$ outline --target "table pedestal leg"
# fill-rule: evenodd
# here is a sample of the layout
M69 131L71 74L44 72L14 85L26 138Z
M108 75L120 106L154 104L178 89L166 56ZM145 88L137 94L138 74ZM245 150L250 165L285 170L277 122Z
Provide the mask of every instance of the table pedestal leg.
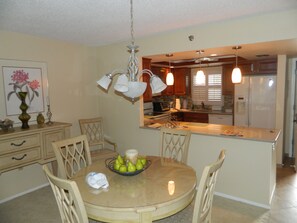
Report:
M139 213L139 222L142 223L152 223L152 212L157 210L156 209L155 207L146 207L148 208L139 209L135 212Z

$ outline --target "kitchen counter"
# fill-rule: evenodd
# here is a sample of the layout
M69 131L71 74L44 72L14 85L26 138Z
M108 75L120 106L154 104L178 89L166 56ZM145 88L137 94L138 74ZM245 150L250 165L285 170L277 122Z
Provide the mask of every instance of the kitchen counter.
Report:
M204 135L224 137L229 138L249 140L268 142L272 143L276 142L280 134L280 130L274 129L253 128L245 127L234 126L222 125L202 123L186 122L174 122L177 124L177 128L188 129L194 134L199 134ZM163 125L160 123L155 123L151 125L144 126L144 128L159 128Z
M193 109L195 110L189 109L171 109L170 112L184 112L199 113L217 114L227 115L231 115L233 114L232 112L228 112L220 110L216 110L200 109Z

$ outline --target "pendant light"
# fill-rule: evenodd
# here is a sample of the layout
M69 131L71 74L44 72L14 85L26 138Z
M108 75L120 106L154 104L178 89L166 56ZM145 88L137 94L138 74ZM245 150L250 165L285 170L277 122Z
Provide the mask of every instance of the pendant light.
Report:
M242 48L241 46L236 46L232 48L232 49L236 50L236 65L232 72L232 83L241 83L242 77L241 71L239 67L238 69L238 61L237 50L238 50Z
M201 54L205 53L204 52L204 50L200 50L196 52L199 53L199 57L200 63L199 61L199 66L198 70L196 74L196 84L201 86L202 84L202 86L205 85L205 75L201 68Z
M166 85L168 86L172 86L174 83L174 77L172 71L171 73L171 68L170 59L169 61L169 71L166 76ZM166 57L171 57L174 55L172 54L166 54Z

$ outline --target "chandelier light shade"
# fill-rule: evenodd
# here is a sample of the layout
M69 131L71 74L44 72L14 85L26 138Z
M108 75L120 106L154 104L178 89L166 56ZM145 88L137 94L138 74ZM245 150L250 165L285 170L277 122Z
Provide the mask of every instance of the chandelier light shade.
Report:
M108 74L104 75L101 79L97 81L97 84L103 88L103 89L107 90L112 80L111 76L109 75L111 74Z
M151 77L150 82L151 87L152 91L152 94L155 94L160 92L166 89L167 85L163 83L163 81L157 76L155 75Z
M166 84L169 85L173 85L174 83L174 78L173 73L169 72L168 74L167 72L166 80Z
M232 48L232 49L236 50L236 65L232 72L232 78L231 76L232 82L233 83L241 83L242 79L242 74L240 68L238 68L238 63L237 65L238 61L237 50L242 48L241 46L236 46Z
M142 74L147 73L150 77L150 83L152 90L152 94L159 93L167 87L158 76L154 75L150 70L146 69L139 72L138 61L136 54L138 50L138 46L134 44L134 39L133 16L133 0L130 0L130 18L131 24L130 28L131 36L131 44L127 46L128 50L130 53L127 70L126 71L120 70L115 70L108 74L104 75L101 79L97 81L97 84L103 88L103 89L108 90L109 86L112 81L114 76L119 75L116 84L114 85L114 89L130 99L134 104L135 99L139 98L146 91L147 83L139 80Z
M241 70L237 67L235 67L232 72L232 83L241 83L242 77Z
M116 83L114 87L115 90L119 92L127 92L129 89L129 82L128 78L126 74L121 74L118 78Z

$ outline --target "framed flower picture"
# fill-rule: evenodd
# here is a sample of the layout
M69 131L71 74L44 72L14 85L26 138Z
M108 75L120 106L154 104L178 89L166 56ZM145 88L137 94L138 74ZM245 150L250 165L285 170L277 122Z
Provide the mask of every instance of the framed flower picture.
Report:
M2 99L0 103L6 106L1 106L0 115L1 113L0 120L6 117L17 123L21 121L18 120L18 115L20 115L21 111L19 107L21 103L18 93L24 91L22 92L27 92L26 101L28 108L27 113L31 115L31 122L36 120L37 114L41 112L45 115L46 111L46 101L48 101L48 89L47 68L46 63L40 62L27 61L9 60L0 60L1 72L0 70L2 80L0 84L3 90L4 91L0 93L3 94ZM5 111L2 109L5 108Z

